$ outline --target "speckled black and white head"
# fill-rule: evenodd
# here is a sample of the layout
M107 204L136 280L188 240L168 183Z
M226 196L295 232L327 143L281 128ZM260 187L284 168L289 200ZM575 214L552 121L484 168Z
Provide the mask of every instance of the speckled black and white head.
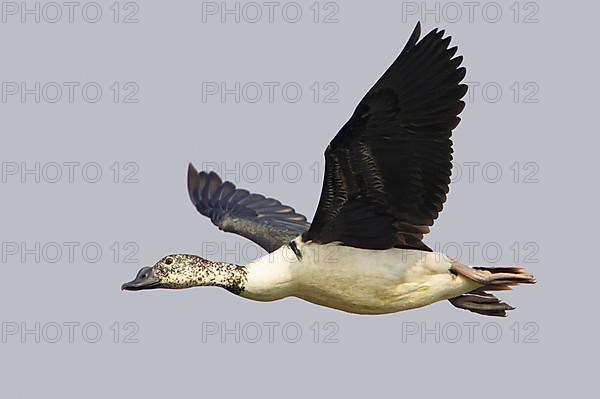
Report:
M125 290L133 291L160 288L173 289L180 289L201 286L219 286L237 294L243 292L246 279L246 271L244 267L228 263L210 261L196 255L180 254L172 254L164 257L153 266L140 269L134 280L123 284L121 288Z

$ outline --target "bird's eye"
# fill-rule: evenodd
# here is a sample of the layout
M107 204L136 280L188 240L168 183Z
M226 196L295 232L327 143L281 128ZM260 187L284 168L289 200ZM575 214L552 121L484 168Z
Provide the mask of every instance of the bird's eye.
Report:
M165 259L165 264L167 265L171 265L173 263L173 259L170 257L169 257Z
M145 273L141 275L141 278L145 279L146 277L147 279L148 275L149 274Z

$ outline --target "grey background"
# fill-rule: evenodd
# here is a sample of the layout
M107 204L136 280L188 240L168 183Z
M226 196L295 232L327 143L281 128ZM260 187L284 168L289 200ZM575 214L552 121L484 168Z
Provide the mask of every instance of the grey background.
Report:
M11 255L1 264L0 321L5 324L98 323L104 332L98 343L89 343L77 333L72 344L63 336L57 344L13 334L0 344L0 396L4 398L56 397L66 398L135 397L366 397L504 397L515 394L531 397L591 397L598 387L596 373L598 317L593 295L599 277L596 252L598 58L595 44L599 6L590 2L538 2L537 23L523 23L525 1L517 24L509 2L502 3L503 17L496 24L485 21L478 7L472 23L468 18L405 15L402 2L338 2L338 23L314 23L306 1L301 21L220 22L217 16L203 22L201 2L149 2L139 3L138 24L112 23L109 2L102 2L103 18L99 23L86 23L78 13L73 23L21 23L13 17L0 24L1 82L98 82L104 90L101 101L22 102L13 98L0 105L2 132L0 159L3 163L98 162L104 174L98 183L86 183L81 177L52 183L10 176L1 184L0 241L4 243L95 242L104 250L100 262L85 261L78 251L72 263L64 256L54 263ZM468 82L497 83L504 91L498 102L485 101L479 91L462 114L463 121L454 134L456 162L498 162L504 175L494 184L479 176L454 182L448 202L426 243L497 243L504 252L494 264L515 264L509 246L533 242L539 250L531 260L520 254L517 261L536 274L539 284L500 294L518 308L505 319L491 319L461 311L444 302L415 311L375 317L349 315L291 298L268 304L246 301L217 288L123 293L118 288L140 268L171 252L201 253L208 242L234 248L233 254L217 253L212 258L232 260L248 242L220 232L190 206L185 187L186 163L223 162L231 168L237 163L297 162L304 176L294 184L279 173L271 182L264 175L256 181L239 176L238 185L279 199L312 218L322 183L313 181L310 165L323 163L322 151L364 94L398 54L419 18L425 32L438 26L447 30L464 56ZM304 90L301 101L202 101L202 82L237 82L298 82ZM304 334L297 343L289 343L280 335L254 343L215 336L202 340L203 322L232 327L237 323L296 322ZM437 321L443 327L480 322L472 343L463 335L459 342L419 335L401 338L406 325L434 328ZM108 87L114 82L136 82L138 104L113 103ZM109 165L134 161L139 167L136 184L113 183ZM338 103L312 102L311 82L336 82ZM136 323L138 343L113 343L111 324ZM513 182L510 166L516 162L537 164L536 183ZM335 322L337 343L313 342L311 324ZM114 262L109 246L135 242L138 263ZM537 104L513 100L512 82L535 82ZM494 344L480 334L482 326L496 321L503 337ZM525 322L537 329L534 342L524 342ZM472 263L490 264L478 249ZM515 344L511 327L517 321L521 334Z

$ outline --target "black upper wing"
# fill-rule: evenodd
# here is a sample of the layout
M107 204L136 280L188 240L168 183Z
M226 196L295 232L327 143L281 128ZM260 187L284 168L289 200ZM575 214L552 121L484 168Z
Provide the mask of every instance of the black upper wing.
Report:
M442 209L450 183L452 151L451 132L461 120L456 116L465 108L461 99L467 91L467 86L460 83L466 72L464 67L459 67L463 57L453 57L458 48L448 48L451 37L443 38L444 31L433 30L418 42L421 25L417 24L408 42L399 56L360 102L348 122L344 125L325 151L326 162L324 183L318 207L312 225L303 238L321 243L338 241L345 245L371 249L383 249L395 247L425 250L430 250L421 240Z
M237 189L233 183L227 181L223 183L219 176L213 172L198 172L191 163L188 168L188 192L193 203L198 211L205 216L209 217L214 224L224 231L239 234L258 244L266 250L272 252L305 232L310 225L304 216L295 212L293 208L282 204L278 200L265 197L259 194L252 194L243 189Z

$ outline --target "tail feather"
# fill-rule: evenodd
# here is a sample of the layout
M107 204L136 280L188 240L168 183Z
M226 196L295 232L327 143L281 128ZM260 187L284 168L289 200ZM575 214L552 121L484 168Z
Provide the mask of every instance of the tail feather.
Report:
M511 290L513 285L524 284L534 284L536 281L533 275L529 273L522 268L516 267L499 267L495 268L477 267L471 267L455 262L450 269L453 273L461 275L483 285L482 287L457 297L448 299L454 306L483 315L505 317L507 310L513 310L513 307L501 301L497 297L485 291L492 291Z

